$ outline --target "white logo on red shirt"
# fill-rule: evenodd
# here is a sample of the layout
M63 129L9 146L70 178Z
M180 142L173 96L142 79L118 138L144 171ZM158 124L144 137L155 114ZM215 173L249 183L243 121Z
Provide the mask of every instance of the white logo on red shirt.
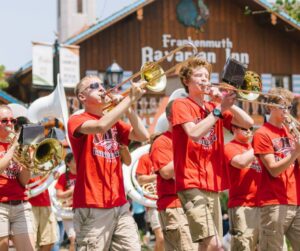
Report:
M9 165L4 171L1 175L9 179L16 179L20 172L20 167L16 162L12 161L11 160ZM0 153L0 158L2 158L5 154L6 152L5 151Z
M116 139L117 133L117 132L116 128L112 128L105 133L106 134L101 134L99 133L94 135L93 142L94 145L93 150L93 154L107 159L113 160L120 156L119 151L119 145Z
M256 172L261 173L262 171L261 167L257 158L255 158L250 167L250 168L255 170Z
M278 138L272 139L272 142L275 153L275 157L276 161L278 161L284 158L290 154L290 152L294 150L295 146L294 141L291 139L287 137L280 137L282 138Z
M203 148L208 148L206 149L212 148L213 143L217 140L217 135L216 135L214 127L212 127L207 134L199 139L196 143L197 143L203 146Z

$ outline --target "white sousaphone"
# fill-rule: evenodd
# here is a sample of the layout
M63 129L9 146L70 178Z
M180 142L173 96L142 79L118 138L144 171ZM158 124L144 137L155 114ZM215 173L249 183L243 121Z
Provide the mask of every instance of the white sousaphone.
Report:
M50 95L42 97L34 101L29 107L27 113L27 118L31 121L29 122L38 123L47 117L54 117L62 121L66 130L67 123L68 117L68 109L66 99L65 91L62 83L58 74L58 79L56 88ZM51 172L45 175L39 180L35 182L31 183L27 185L27 193L29 198L33 197L38 195L44 191L52 184L55 179L54 177L54 173L59 172L60 174L64 172L65 166L63 160L58 166L51 170Z
M124 185L126 194L133 200L138 203L147 207L156 207L157 196L147 192L139 184L136 178L136 171L140 157L145 154L149 152L150 144L148 144L138 148L131 153L132 163L128 166L123 163L122 169L123 167L123 173ZM159 132L162 133L168 130L168 121L164 112L159 118L155 127L155 132ZM179 98L183 98L187 96L187 94L183 88L181 88L174 91L169 98L169 102L175 99Z

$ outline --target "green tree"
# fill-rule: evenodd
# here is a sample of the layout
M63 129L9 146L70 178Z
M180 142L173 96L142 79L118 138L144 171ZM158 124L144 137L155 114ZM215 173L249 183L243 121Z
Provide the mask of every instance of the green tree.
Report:
M8 83L5 79L5 72L4 74L5 70L5 67L2 65L0 65L0 89L2 89L7 88L9 84Z
M276 0L276 1L270 10L261 10L253 11L248 7L250 6L245 6L244 14L247 15L249 15L269 13L277 12L277 13L282 11L286 13L295 20L300 23L300 1L298 0Z
M275 4L275 8L279 11L283 11L285 12L294 19L298 22L300 22L300 1L296 0L276 0Z

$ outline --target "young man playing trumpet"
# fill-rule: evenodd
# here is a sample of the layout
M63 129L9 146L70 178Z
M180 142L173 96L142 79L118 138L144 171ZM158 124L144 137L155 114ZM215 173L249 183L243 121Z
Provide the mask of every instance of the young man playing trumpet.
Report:
M75 208L74 221L78 250L141 250L138 232L135 222L129 211L129 204L126 199L124 189L119 147L120 144L128 145L130 140L145 141L149 139L149 134L134 111L130 108L144 93L139 84L133 83L129 95L122 100L115 108L104 114L104 108L107 104L108 97L105 95L105 91L99 78L92 76L86 76L77 85L75 89L76 95L86 111L78 115L71 116L68 122L68 133L77 167L77 179L74 190L73 201L73 207ZM120 119L124 112L129 119L131 126L121 121Z
M9 250L9 238L10 236L17 251L22 250L27 251L34 250L33 229L31 205L27 200L27 196L25 194L25 186L28 182L30 178L30 171L28 170L22 165L14 161L13 158L17 145L17 137L14 131L14 126L17 120L13 118L12 110L7 105L0 105L0 250Z
M193 242L199 242L199 247L203 250L223 250L221 242L222 234L222 221L220 204L218 192L228 188L227 177L224 162L224 149L223 126L229 129L231 128L231 122L242 127L250 127L254 124L252 118L241 109L234 105L236 95L231 92L222 94L215 88L206 88L209 82L211 71L211 65L207 62L196 57L192 57L182 66L179 73L182 83L188 94L188 98L176 99L173 104L172 112L174 163L176 186L177 192L187 217ZM217 102L208 102L204 100L205 93L212 95Z
M254 153L258 156L262 169L262 183L259 189L260 218L260 227L259 246L261 251L265 251L269 250L276 251L282 250L284 241L284 234L290 242L294 251L300 251L300 192L300 171L299 167L300 155L300 136L292 135L284 123L291 107L291 103L294 97L290 91L282 88L274 88L269 91L268 103L281 105L283 107L270 107L270 116L268 121L260 128L255 132L253 141Z

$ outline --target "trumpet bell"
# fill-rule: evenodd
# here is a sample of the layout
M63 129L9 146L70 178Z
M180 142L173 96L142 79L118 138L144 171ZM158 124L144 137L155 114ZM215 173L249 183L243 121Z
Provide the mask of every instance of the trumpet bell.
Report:
M247 93L240 91L238 93L240 97L244 99L249 101L253 101L257 99L260 95L259 93L254 93L256 92L261 92L262 90L262 82L260 76L256 73L252 71L246 71L243 84L240 88L240 90L254 91L253 92L253 93Z
M142 73L141 76L142 80L146 80L144 81L149 82L151 81L151 83L146 85L147 88L151 91L156 92L160 92L164 90L166 86L167 81L166 76L164 73L164 70L157 64L153 62L146 62L141 68Z

